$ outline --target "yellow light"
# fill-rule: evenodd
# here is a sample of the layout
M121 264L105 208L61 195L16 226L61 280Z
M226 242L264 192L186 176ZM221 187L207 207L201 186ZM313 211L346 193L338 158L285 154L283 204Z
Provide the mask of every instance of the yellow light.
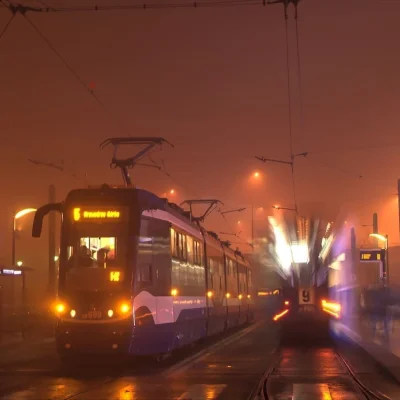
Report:
M80 208L74 208L73 211L73 217L74 221L79 221L81 217Z
M256 172L252 175L256 178L258 178L260 175L260 173L258 172Z
M171 292L171 296L177 296L178 294L178 290L176 289L172 289Z
M125 314L129 312L130 311L130 307L129 304L125 303L122 303L120 307L121 314L122 313L124 313Z
M111 271L109 276L109 280L112 282L119 282L120 280L120 272L118 271Z
M81 211L81 208L74 208L73 211L73 217L74 221L78 221L82 219L86 220L101 219L118 219L122 216L121 215L120 211L114 210L103 210L85 211Z
M288 313L289 310L285 309L287 310L285 310L279 314L276 314L273 318L274 321L276 321Z
M288 306L289 305L289 301L285 301L284 304L284 305Z
M332 312L337 313L341 311L341 306L339 303L329 302L325 300L322 300L321 302L324 309L324 311L330 310Z
M111 318L112 317L114 313L113 310L109 309L111 310L108 310L107 314L109 315L107 316Z
M72 309L70 312L70 315L73 319L76 315L76 311Z
M243 297L243 295L241 294L239 294L238 298L241 300Z
M261 291L259 291L258 294L258 296L268 296L269 294L269 292Z
M170 193L172 196L175 192L175 190L173 189L172 190L171 188Z
M248 293L247 298L250 299L251 297L250 293L249 295Z
M230 298L231 294L230 296L230 293L226 293L226 297L229 298Z
M65 305L64 304L60 302L55 305L55 311L60 314L64 313L66 309Z
M370 237L373 237L378 239L379 240L386 242L387 240L388 239L384 236L380 234L374 233L369 234Z
M22 261L18 261L17 264L18 267L20 267L24 264L23 263Z
M36 212L36 209L34 208L28 208L21 210L15 214L14 218L17 219L18 219L26 215L27 214L34 212Z
M213 292L212 291L208 291L207 293L207 297L210 298L213 296Z

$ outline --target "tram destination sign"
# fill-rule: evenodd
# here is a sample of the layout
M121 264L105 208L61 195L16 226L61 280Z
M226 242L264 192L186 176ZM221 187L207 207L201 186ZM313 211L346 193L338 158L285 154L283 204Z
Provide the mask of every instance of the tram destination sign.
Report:
M365 262L383 262L385 257L385 250L383 249L360 249L360 261Z
M125 218L125 209L109 207L111 208L92 208L86 209L88 208L75 207L72 211L72 218L74 222L95 221L99 222L108 221L119 221Z

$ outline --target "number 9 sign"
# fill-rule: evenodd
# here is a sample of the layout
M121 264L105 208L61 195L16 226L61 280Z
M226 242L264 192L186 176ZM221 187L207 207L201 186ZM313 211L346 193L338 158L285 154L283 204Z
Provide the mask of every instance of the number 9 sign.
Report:
M314 297L313 288L300 288L299 293L299 304L313 304L314 302Z

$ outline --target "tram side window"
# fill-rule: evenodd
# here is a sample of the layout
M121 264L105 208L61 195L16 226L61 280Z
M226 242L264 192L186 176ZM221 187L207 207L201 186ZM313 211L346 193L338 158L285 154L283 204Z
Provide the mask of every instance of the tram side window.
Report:
M211 258L209 258L209 289L214 289L214 260Z
M177 257L176 236L176 232L172 227L170 230L171 252L171 254L173 257Z
M186 249L187 247L187 261L189 265L192 265L194 261L193 258L194 257L193 252L193 241L192 237L188 236L186 238L187 242L186 245L187 243Z
M186 261L187 261L187 242L186 235L182 234L179 234L180 238L180 256L181 260Z
M251 270L248 270L248 292L250 292L252 288L252 275Z
M197 265L201 265L202 261L202 257L200 244L198 241L194 240L194 247L193 245L194 253L194 264Z
M170 232L171 246L171 252L172 256L179 259L183 261L187 261L188 257L187 242L187 236L176 231L175 229L171 228Z

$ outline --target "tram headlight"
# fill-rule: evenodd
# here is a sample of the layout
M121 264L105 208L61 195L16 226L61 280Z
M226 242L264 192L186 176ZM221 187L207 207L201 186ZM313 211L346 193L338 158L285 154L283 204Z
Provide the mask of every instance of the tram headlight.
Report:
M130 312L131 308L129 304L130 303L124 302L122 304L121 302L119 309L122 314L126 314Z
M72 317L73 319L76 315L76 312L73 308L70 312L71 319Z
M56 314L60 315L65 313L67 308L65 303L61 302L57 302L54 306L54 311L55 309Z
M108 317L110 317L110 318L114 315L114 311L111 309L109 309L107 313Z

